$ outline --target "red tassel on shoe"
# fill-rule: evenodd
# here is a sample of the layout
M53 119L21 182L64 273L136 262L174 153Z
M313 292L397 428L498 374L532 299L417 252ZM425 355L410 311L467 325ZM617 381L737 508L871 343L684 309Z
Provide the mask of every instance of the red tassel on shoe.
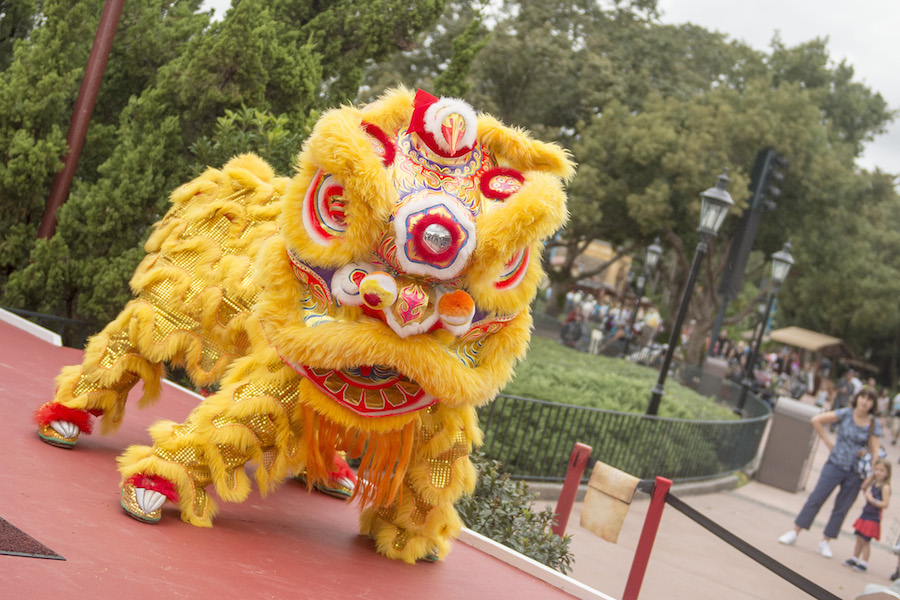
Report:
M79 409L70 408L56 402L50 402L41 406L35 413L35 419L39 425L47 425L51 422L56 420L69 422L75 424L84 434L90 434L92 430L92 419L90 414L86 411Z
M341 457L339 454L335 453L333 457L333 468L329 473L329 475L332 479L343 478L349 479L355 486L357 483L357 477L355 473Z
M158 492L173 502L178 502L178 494L174 484L168 480L162 477L154 475L146 475L138 473L132 476L125 481L126 484L130 484L137 488L142 488Z

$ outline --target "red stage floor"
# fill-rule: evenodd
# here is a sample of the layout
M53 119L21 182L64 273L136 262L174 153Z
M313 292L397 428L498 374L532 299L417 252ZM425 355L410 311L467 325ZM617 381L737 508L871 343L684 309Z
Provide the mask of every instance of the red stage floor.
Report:
M160 417L181 421L198 400L179 388L164 386L160 402L145 411L132 404L121 428L114 436L83 436L75 450L57 449L39 441L31 415L42 403L52 398L53 380L62 365L80 363L82 351L55 346L0 321L0 464L4 482L0 489L0 517L64 557L65 561L0 555L0 598L14 600L29 598L127 598L131 600L181 598L304 598L323 599L372 598L536 599L571 598L569 594L469 545L457 542L446 562L410 566L378 556L368 538L357 534L357 508L330 497L308 493L300 485L290 481L264 500L255 492L244 504L219 503L221 510L212 529L197 528L181 522L173 508L164 511L163 520L157 525L144 525L126 516L120 506L115 457L129 444L149 442L146 428Z

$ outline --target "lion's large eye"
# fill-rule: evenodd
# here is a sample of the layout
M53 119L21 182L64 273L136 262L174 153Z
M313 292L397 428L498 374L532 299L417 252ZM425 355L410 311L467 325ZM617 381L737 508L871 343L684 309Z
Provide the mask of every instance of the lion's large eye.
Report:
M397 258L404 272L416 275L431 276L446 281L459 275L467 265L476 243L475 226L471 212L455 197L437 190L424 190L408 196L399 204L394 217L394 229L396 238Z
M347 228L345 221L345 205L343 196L344 190L336 178L320 169L316 173L307 189L303 199L302 215L304 226L311 238L318 244L326 245L332 240L343 235Z
M499 277L494 283L494 287L499 290L508 290L514 288L520 284L524 277L528 267L530 256L530 247L524 247L513 255L505 265L504 270Z

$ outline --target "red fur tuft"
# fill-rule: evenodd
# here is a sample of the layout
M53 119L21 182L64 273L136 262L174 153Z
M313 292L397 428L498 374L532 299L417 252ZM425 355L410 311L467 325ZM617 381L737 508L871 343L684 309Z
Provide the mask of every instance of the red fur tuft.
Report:
M339 454L335 453L333 459L333 468L328 475L334 478L344 477L352 481L355 485L357 482L357 477L353 470L349 466L340 456Z
M434 252L424 245L422 240L427 227L433 224L446 225L446 217L436 214L424 214L416 223L410 232L410 239L414 245L417 252L430 261L437 262L441 262L446 260L452 256L462 244L459 243L460 233L458 228L450 226L445 228L449 231L451 238L451 242L449 246L441 252Z
M166 479L159 476L153 475L136 474L126 480L125 484L130 484L137 488L141 488L155 491L163 495L169 500L173 502L178 502L178 494L174 484Z
M39 425L46 425L53 421L66 421L75 424L84 434L90 434L92 430L92 420L91 416L88 412L83 410L70 408L55 402L49 402L40 407L37 411L35 415L36 420Z
M480 180L479 185L483 195L494 200L504 200L512 195L513 191L503 191L492 188L490 184L492 179L499 176L507 176L517 180L520 184L524 184L525 178L519 171L508 167L495 167L483 173Z
M363 121L362 125L365 132L377 140L384 147L385 155L382 160L384 166L388 167L392 165L394 161L396 153L396 149L395 145L385 132L377 126Z

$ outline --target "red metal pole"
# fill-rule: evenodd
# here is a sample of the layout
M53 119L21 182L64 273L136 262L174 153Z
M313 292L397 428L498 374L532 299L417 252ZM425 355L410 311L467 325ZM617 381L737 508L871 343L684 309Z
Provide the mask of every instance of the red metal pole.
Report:
M652 548L661 519L666 497L673 481L657 476L650 503L629 576L626 585L622 600L637 600L649 559Z
M55 175L38 233L38 238L50 238L54 234L57 222L56 213L60 206L66 201L91 117L125 0L106 0L74 110L67 135L67 144L69 151L64 160L64 168Z
M556 509L557 521L551 528L556 535L563 536L571 513L578 487L587 464L592 448L582 443L575 443L568 465L565 481L558 500Z

